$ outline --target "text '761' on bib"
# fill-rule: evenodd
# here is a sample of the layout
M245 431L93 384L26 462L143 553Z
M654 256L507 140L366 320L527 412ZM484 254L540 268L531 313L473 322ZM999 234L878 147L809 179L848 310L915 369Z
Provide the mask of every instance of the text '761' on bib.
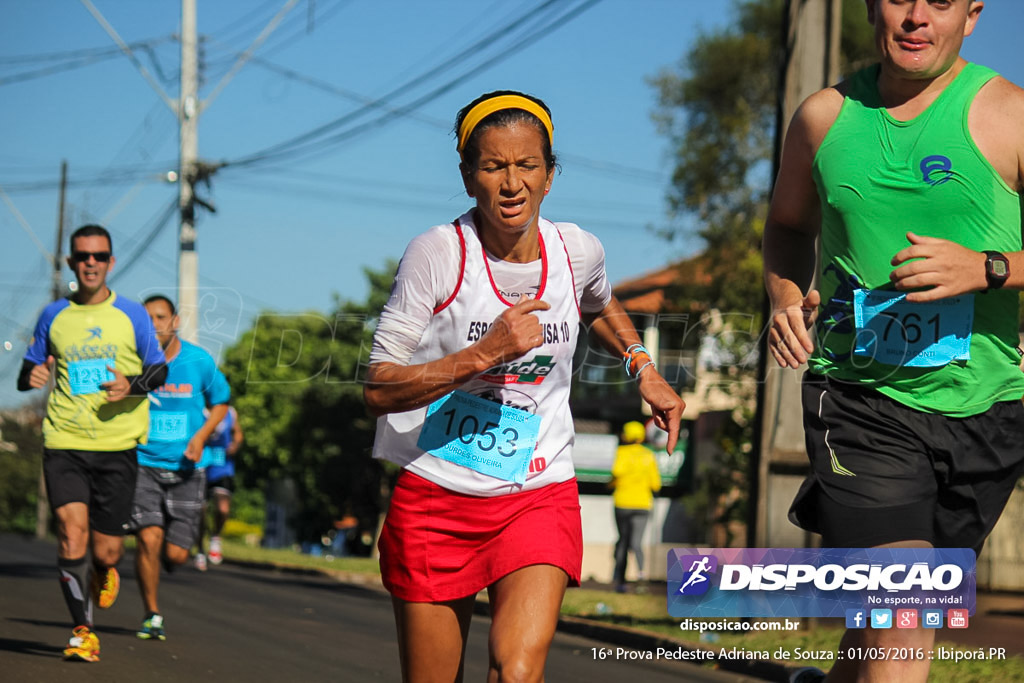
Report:
M854 308L857 332L855 355L870 358L889 365L912 367L942 367L954 361L969 361L974 309L974 294L950 297L930 302L906 302L906 293L877 290L856 289L854 293Z
M417 444L420 449L437 457L484 474L521 485L525 484L530 460L538 439L541 417L519 409L475 396L464 391L456 390L429 405Z

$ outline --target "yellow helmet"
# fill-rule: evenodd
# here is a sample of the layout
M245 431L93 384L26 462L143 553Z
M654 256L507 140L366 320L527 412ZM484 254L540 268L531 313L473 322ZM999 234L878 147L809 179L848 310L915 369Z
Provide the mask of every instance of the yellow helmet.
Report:
M637 421L630 421L625 424L622 429L621 438L623 442L628 444L643 443L646 437L646 430L643 424Z

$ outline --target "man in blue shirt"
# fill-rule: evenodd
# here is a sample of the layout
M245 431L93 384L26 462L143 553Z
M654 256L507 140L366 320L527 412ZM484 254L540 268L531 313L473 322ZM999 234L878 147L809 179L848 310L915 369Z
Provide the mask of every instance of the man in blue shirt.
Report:
M172 301L163 295L154 295L144 302L167 360L168 374L164 385L150 392L150 423L148 443L138 447L138 474L133 505L131 526L138 539L136 562L137 576L146 612L142 627L137 634L138 638L164 640L163 620L157 600L161 561L169 568L185 562L196 539L204 504L205 472L197 467L206 441L227 412L230 390L214 359L204 350L177 337L178 320Z
M230 513L230 506L234 488L235 464L235 456L244 438L235 407L230 407L224 419L217 427L207 444L200 465L205 465L207 488L207 501L212 500L214 509L214 523L211 532L209 552L209 561L215 565L221 564L223 558L220 534ZM204 553L203 538L205 534L207 517L204 512L201 520L202 524L198 542L199 550L195 558L196 568L202 571L206 571L206 557Z

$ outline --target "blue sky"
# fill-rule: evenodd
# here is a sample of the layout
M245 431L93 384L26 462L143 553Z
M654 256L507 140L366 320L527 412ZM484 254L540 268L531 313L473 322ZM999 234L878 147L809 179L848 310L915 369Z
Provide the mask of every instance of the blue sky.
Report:
M554 112L555 144L563 168L543 209L547 218L577 222L603 240L613 283L656 269L693 251L693 242L665 243L650 228L668 226L664 196L671 167L666 144L651 120L656 95L645 79L678 63L698 33L727 25L731 3L696 0L603 0L538 36L539 29L587 0L567 0L539 10L543 0L301 0L256 54L205 110L199 124L200 157L211 162L236 161L354 111L366 100L400 89L391 106L405 106L467 74L411 113L362 130L333 145L318 145L313 155L247 167L225 166L199 194L215 203L218 214L200 214L198 240L202 294L201 341L214 353L230 344L260 310L328 311L334 295L360 301L367 292L362 270L399 258L408 239L432 225L449 221L470 206L462 190L450 127L457 109L483 92L506 87L542 96ZM4 246L0 258L0 406L21 400L12 385L36 316L50 296L50 267L42 251L53 251L60 161L69 163L68 226L100 221L112 230L119 259L113 288L134 299L156 291L176 294L176 219L159 232L157 220L178 192L159 175L177 166L177 125L173 115L126 57L97 53L115 45L82 3L70 0L4 3L0 42L0 187L7 194L0 211ZM173 99L177 93L179 1L92 0L99 11L127 43L146 42L137 56ZM286 0L198 0L198 32L205 37L203 99ZM1024 17L1024 2L992 0L963 54L1024 84L1024 67L1016 53ZM439 74L427 73L493 32L496 36ZM375 109L338 132L381 117ZM80 68L60 70L79 49Z

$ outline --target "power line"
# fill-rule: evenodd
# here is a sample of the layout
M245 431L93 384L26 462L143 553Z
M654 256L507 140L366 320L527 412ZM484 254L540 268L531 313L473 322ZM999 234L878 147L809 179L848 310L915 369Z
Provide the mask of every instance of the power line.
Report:
M149 161L152 157L151 151L159 151L175 131L176 126L157 124L157 116L174 116L165 110L162 101L154 100L153 105L130 135L126 136L124 142L100 173L107 173L121 160L127 161L135 153L145 161ZM147 182L148 178L142 175L127 192L123 193L115 208L127 205L129 195L133 197ZM107 193L101 193L96 203L99 208L113 203L115 195L122 192L118 185L110 185ZM109 212L100 223L107 224L110 220Z
M507 37L510 32L517 30L527 23L545 19L539 18L557 4L559 0L545 0L542 4L508 26L484 36L455 55L407 82L393 89L374 101L318 127L299 135L229 163L234 166L244 166L259 162L272 157L293 152L301 145L313 142L319 145L318 138L352 121L375 108L383 108L387 102L395 97L418 87L429 80L453 67L458 62L473 56L482 50L495 47L501 39ZM484 63L495 62L511 57L514 53L512 49L503 49L497 58L492 58ZM593 4L600 0L589 0L583 7ZM553 22L544 29L549 30L556 23ZM400 108L404 111L411 110L409 106Z
M200 111L204 110L218 97L220 93L239 71L251 58L254 52L260 48L276 29L298 2L300 0L287 0L286 3L263 29L260 33L238 58L226 73L222 75L214 88L200 105Z
M410 192L420 193L434 199L450 194L454 197L463 197L463 189L456 179L450 186L403 183L367 177L299 170L281 167L260 167L251 169L252 175L263 176L273 174L273 178L300 181L302 185L291 186L297 192L327 199L332 196L336 199L346 197L338 188L350 186L378 189L385 188L392 193L400 191L404 194ZM552 195L545 201L562 206L575 206L610 211L619 211L634 214L646 211L657 212L659 208L648 202L572 197L557 193ZM359 202L369 202L382 207L392 206L394 202L394 193L376 199L364 192L359 192L352 200ZM227 180L231 187L244 186L235 179ZM310 183L325 183L325 186L314 186ZM248 187L257 187L254 183Z
M346 192L333 188L315 188L305 184L299 185L285 184L278 180L272 182L240 181L236 179L231 181L232 186L238 189L244 189L258 192L265 195L269 192L274 192L307 197L335 203L342 199L351 204L360 204L378 207L385 206L389 208L404 208L416 211L426 210L440 212L450 211L453 207L437 201L433 203L420 200L403 200L390 196L371 196L361 192Z
M153 182L166 182L168 169L177 167L174 162L166 162L159 165L155 164L149 167L137 166L114 167L107 171L102 171L92 176L87 176L68 180L67 187L85 187L104 186L114 184L134 183L148 178ZM28 181L3 185L9 193L27 193L52 190L60 186L60 180L47 179L47 180Z
M251 63L293 81L302 83L318 89L367 106L382 109L386 111L396 111L396 108L379 103L379 99L364 95L356 92L301 73L292 69L278 65L264 58L252 57ZM420 121L428 125L446 130L450 127L447 123L436 118L420 114L409 114L408 118Z
M467 36L490 33L501 27L509 26L515 18L522 14L522 3L510 3L506 0L496 0L492 4L488 5L475 16L469 19L450 34L430 47L423 53L413 58L408 66L393 77L389 78L387 84L382 83L380 87L389 87L390 83L400 82L409 77L430 60L438 58L454 47L460 47L465 41ZM498 14L503 7L510 9L503 15Z
M218 34L236 32L240 35L249 32L255 28L265 24L267 20L261 17L265 13L267 9L278 4L278 0L266 0L246 14L239 18L213 31ZM254 19L260 17L251 27L246 25Z
M380 108L388 112L397 113L436 129L447 131L451 128L449 123L438 118L416 112L401 113L401 108L378 104L376 99L301 73L289 68L281 66L263 58L253 57L252 63L290 80L304 84L349 100ZM558 151L559 161L563 161L621 180L632 180L645 185L652 183L664 183L669 179L667 174L614 162L602 161L579 155Z
M87 57L98 56L116 55L120 53L120 49L116 47L88 48L32 55L0 56L0 65L7 64L73 60ZM135 42L129 44L130 48L137 49L149 46L150 47L175 40L173 36L163 36Z
M318 141L316 150L308 147L304 150L295 150L295 154L304 154L312 151L325 151L324 147L342 142L372 128L381 126L400 116L404 116L464 82L470 78L513 55L518 48L557 28L601 0L589 0L574 10L564 15L500 53L412 102L388 113L378 118L332 136L326 140Z
M32 228L19 211L2 187L0 187L0 197L14 216L21 227L26 232L42 255L48 260L52 262L53 257L42 243Z
M137 242L135 247L126 260L125 265L117 270L110 278L111 283L119 280L139 262L141 255L153 245L154 241L170 222L171 218L176 214L178 207L178 197L174 196L172 200L153 220L151 231Z
M289 35L279 35L274 39L268 42L264 54L273 54L289 46L309 33L308 28L303 28ZM322 15L318 17L314 16L314 22L325 22L347 6L351 4L352 0L337 0L335 5L325 10ZM300 16L296 15L289 20L296 23L303 20ZM308 18L306 21L308 27Z
M262 50L263 54L270 54L278 51L302 38L308 31L304 28L287 35L278 34L267 41ZM349 4L352 0L336 0L335 4L327 8L318 16L314 16L314 21L322 23L328 20ZM226 49L238 52L227 44L242 37L243 33L249 33L261 24L257 23L252 27L240 32L236 31L237 35L231 38L221 36L217 39L210 38L210 34L204 34L204 40L222 44ZM227 64L233 60L236 54L232 54L226 57L207 60L207 66L216 68ZM308 20L296 15L292 15L283 22L281 28L289 28L299 22L308 22ZM275 4L277 0L267 3L264 7ZM259 21L265 23L264 18Z
M595 171L602 172L613 177L621 179L626 176L644 183L665 183L669 178L668 174L648 170L613 162L600 161L574 154L558 152L559 160L576 165L582 166Z
M110 59L114 58L118 55L115 53L102 56L96 56L78 59L60 64L20 73L12 76L0 77L0 86L36 79L62 72L72 70Z

